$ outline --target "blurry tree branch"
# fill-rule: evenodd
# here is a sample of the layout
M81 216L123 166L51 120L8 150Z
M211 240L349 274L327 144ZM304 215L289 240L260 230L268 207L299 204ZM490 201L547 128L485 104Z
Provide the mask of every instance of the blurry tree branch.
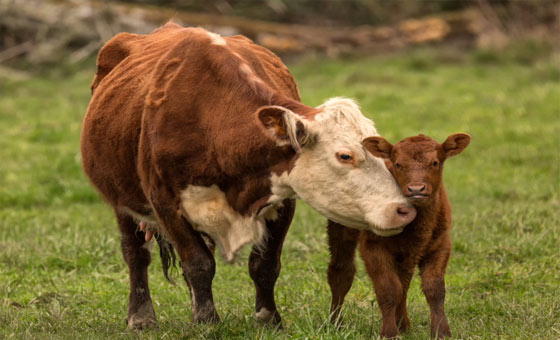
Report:
M22 54L27 53L31 51L33 47L33 43L29 41L25 42L6 49L0 52L0 63L1 63L7 60L17 57Z
M487 0L479 0L478 5L457 11L440 13L436 16L403 20L396 24L383 26L362 25L358 26L323 26L282 23L205 13L196 13L153 6L94 0L85 1L75 0L0 0L0 64L22 57L31 65L40 65L64 61L76 63L86 59L97 51L100 46L115 34L123 31L141 34L147 34L170 19L184 26L202 26L222 35L242 34L281 55L312 53L325 54L331 56L354 53L367 53L393 50L416 44L429 44L453 41L469 46L479 44L484 45L500 43L516 25L507 21L526 22L535 27L543 27L542 34L558 28L558 11L549 11L558 8L558 4L542 9L535 0L529 0L521 5L515 3L507 8L495 7ZM222 12L228 12L233 2L224 0L218 3ZM282 2L268 1L277 13L283 12ZM535 19L523 13L535 11L541 19ZM369 5L373 11L381 5L375 2ZM285 2L294 7L296 2ZM519 26L514 33L519 36ZM503 20L510 18L517 20Z

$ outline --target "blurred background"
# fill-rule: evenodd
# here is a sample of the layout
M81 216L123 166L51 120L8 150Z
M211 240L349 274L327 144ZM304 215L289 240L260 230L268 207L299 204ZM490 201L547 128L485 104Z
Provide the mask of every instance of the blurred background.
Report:
M184 26L202 26L224 35L242 34L284 57L299 57L307 55L324 55L331 57L361 54L384 53L420 45L453 45L464 48L502 49L514 41L531 41L529 49L549 50L558 45L560 2L553 0L448 0L434 1L330 0L127 0L123 1L77 0L0 0L0 73L24 76L26 72L41 66L64 63L77 64L95 54L105 41L117 33L123 31L146 34L171 19ZM518 58L531 58L530 54Z

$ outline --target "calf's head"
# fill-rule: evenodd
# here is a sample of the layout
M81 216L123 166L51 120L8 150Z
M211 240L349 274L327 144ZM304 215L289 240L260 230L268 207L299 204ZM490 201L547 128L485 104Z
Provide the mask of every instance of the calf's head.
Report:
M377 135L373 122L363 116L357 104L350 99L332 98L317 108L318 112L312 119L306 119L284 108L275 107L259 110L258 115L262 125L279 146L290 144L297 152L290 170L272 177L272 188L273 196L282 197L290 196L287 192L301 198L321 214L334 221L352 228L372 231L378 235L387 236L401 232L403 227L414 219L416 211L405 198L381 159L374 157L366 151L361 142L366 136Z
M449 157L459 154L469 145L471 138L468 134L458 133L450 136L441 144L426 136L420 135L404 139L393 146L386 140L380 136L367 137L362 144L373 154L386 160L386 165L393 175L405 196L411 200L415 206L428 205L433 199L441 184L444 161Z

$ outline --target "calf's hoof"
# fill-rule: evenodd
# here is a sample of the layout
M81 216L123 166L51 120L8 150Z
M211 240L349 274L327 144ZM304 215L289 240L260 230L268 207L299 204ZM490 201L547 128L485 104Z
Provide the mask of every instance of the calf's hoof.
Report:
M127 319L127 324L129 329L139 329L137 330L155 327L157 326L157 323L155 313L153 307L151 303L145 303L134 313L130 314Z
M271 311L266 308L262 307L258 312L255 312L254 316L257 321L268 325L275 326L280 328L282 327L281 322L281 318L278 312L276 311Z
M452 336L451 332L449 328L443 329L441 328L436 331L437 332L432 332L432 338L442 339L451 338Z
M408 331L411 327L410 321L406 320L404 320L400 322L398 328L399 326L399 333L404 333Z
M397 338L399 334L396 328L396 326L394 329L382 330L380 334L381 338L390 339L395 339Z

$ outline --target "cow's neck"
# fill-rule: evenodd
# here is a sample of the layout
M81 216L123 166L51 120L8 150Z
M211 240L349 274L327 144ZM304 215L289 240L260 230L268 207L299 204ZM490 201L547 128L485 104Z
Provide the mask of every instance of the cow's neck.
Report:
M251 176L233 177L217 185L204 186L190 185L181 193L181 206L183 214L192 225L194 229L207 234L214 240L225 260L230 263L235 259L235 255L244 245L251 244L259 245L266 237L266 220L275 220L278 216L277 211L285 199L294 198L295 194L287 181L289 171L293 165L296 155L293 151L285 150L279 154L276 149L274 154L270 152L269 156L277 157L269 169L255 169Z

